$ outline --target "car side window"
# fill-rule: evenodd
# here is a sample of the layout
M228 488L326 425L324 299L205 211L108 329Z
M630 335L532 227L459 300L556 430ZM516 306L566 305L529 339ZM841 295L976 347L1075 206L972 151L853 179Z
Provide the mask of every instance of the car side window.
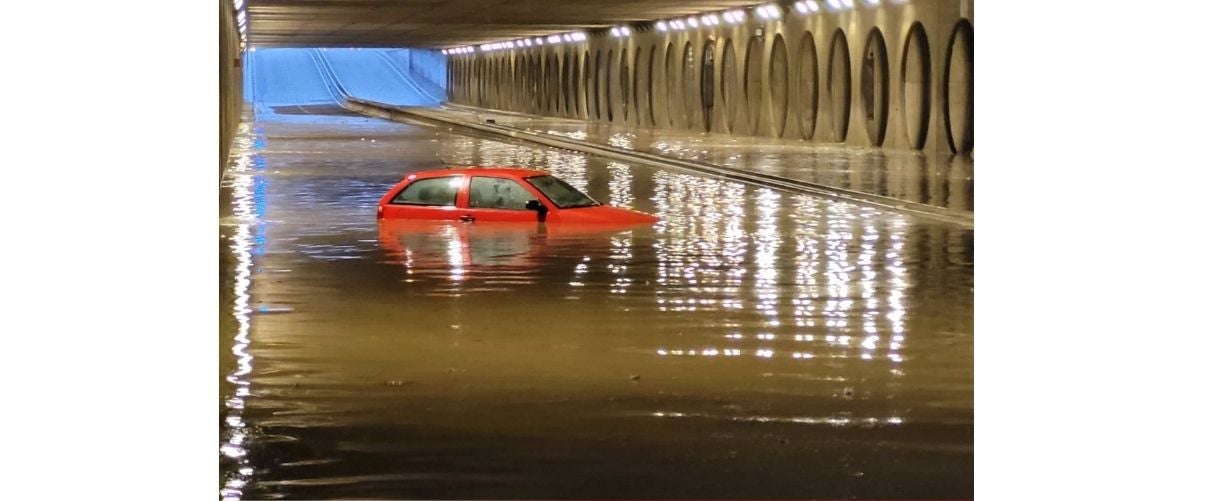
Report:
M487 208L525 210L528 201L538 198L517 182L510 179L474 176L470 182L469 197L469 207L476 208Z
M456 197L462 182L462 176L449 176L416 180L401 191L390 203L395 204L435 206L456 206Z

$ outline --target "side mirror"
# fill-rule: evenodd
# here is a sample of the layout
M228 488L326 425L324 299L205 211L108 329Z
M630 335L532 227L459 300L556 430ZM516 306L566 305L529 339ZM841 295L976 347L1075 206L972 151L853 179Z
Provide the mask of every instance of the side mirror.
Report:
M534 210L538 211L543 212L547 210L545 206L537 200L529 200L525 206L527 210Z

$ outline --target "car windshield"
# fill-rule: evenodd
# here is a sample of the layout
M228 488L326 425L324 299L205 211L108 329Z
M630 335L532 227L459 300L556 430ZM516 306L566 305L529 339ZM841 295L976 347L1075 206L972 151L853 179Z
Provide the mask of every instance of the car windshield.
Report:
M557 207L562 209L569 208L595 206L600 204L563 181L550 175L527 178L527 180L554 203Z

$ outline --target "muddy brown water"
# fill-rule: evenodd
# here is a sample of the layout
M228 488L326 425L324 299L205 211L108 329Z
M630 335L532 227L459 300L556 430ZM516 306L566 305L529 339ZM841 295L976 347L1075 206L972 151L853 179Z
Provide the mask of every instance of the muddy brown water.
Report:
M357 117L278 115L246 125L221 188L220 490L224 498L970 498L973 494L973 231L853 205L531 145L502 143L439 129ZM409 172L441 165L447 164L524 165L547 169L600 201L658 214L663 219L654 226L617 232L567 233L551 228L495 228L466 222L413 229L378 228L374 207L380 195Z

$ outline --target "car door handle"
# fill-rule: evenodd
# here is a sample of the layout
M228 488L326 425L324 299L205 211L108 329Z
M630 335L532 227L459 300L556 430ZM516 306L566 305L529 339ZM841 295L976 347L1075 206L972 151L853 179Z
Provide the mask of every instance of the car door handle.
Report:
M465 222L473 222L475 219L475 217L471 215L461 215L459 218L460 221Z

